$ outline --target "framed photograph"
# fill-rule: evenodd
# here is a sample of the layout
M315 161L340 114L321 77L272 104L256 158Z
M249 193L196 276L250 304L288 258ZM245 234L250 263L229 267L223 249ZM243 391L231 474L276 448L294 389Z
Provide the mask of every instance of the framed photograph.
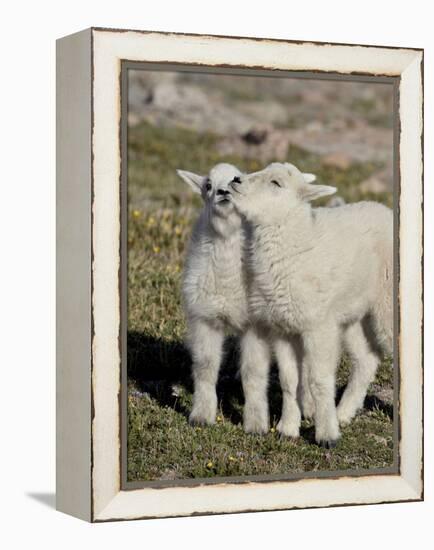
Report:
M423 50L416 49L92 28L58 40L57 48L57 509L92 522L423 500Z

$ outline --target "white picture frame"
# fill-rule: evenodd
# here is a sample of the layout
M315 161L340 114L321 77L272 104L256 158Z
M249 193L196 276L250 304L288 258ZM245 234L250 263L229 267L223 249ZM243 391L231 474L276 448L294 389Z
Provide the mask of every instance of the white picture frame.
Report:
M57 43L57 474L57 506L59 510L92 522L164 517L421 500L423 496L423 366L422 345L423 309L423 50L414 49L165 33L92 28L61 39ZM399 469L394 474L275 480L263 482L197 484L193 486L149 487L125 490L122 483L121 385L121 247L121 67L123 61L254 69L316 74L320 77L384 77L395 79L399 95L398 126L399 244L399 332L398 336L399 394Z

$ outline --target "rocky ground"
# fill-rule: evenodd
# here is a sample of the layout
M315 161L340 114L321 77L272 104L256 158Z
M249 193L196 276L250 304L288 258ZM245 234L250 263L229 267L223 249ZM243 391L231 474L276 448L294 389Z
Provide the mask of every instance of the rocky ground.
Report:
M264 165L272 161L291 161L291 146L318 155L323 166L346 169L353 163L375 163L378 169L368 178L360 183L363 191L373 193L391 192L393 183L393 123L392 119L393 89L389 84L278 78L249 78L236 76L142 71L131 71L129 82L129 123L132 127L144 121L161 128L174 127L192 130L200 133L211 132L218 136L217 149L222 156L229 154L257 160Z

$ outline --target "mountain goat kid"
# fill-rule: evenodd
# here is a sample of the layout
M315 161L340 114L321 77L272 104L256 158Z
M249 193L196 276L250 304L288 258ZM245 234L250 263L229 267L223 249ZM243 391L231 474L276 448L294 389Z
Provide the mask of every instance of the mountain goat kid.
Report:
M248 175L237 176L231 184L231 198L235 207L249 222L248 273L249 312L257 326L263 325L279 338L292 338L294 334L300 335L303 346L303 370L308 377L312 399L312 412L314 416L316 441L326 447L333 447L340 436L339 425L347 424L363 404L368 386L373 381L379 360L375 352L379 344L387 353L392 351L392 287L393 227L392 212L385 206L372 202L361 202L333 208L312 208L309 201L335 193L335 187L312 184L316 176L302 173L292 164L273 163L264 170ZM335 375L341 352L342 339L353 363L351 377L337 410L335 406ZM250 369L259 371L263 366L251 362ZM297 377L294 373L292 393L296 392Z
M237 168L229 164L222 163L216 165L206 177L182 170L176 172L197 193L201 194L204 206L193 230L183 275L182 294L187 326L187 343L193 359L193 374L194 388L193 405L189 420L196 424L211 424L215 422L217 410L216 386L222 355L222 349L226 331L240 333L247 323L247 303L241 263L242 249L241 219L228 198L230 193L228 186L234 177L241 175Z
M249 326L244 264L243 259L245 239L241 219L230 200L229 185L233 178L241 175L238 169L230 164L220 163L211 170L208 177L181 170L177 174L203 197L204 207L194 227L184 269L182 290L183 302L187 325L187 344L192 355L194 388L193 405L189 420L194 424L214 424L217 408L216 388L225 335L229 333L241 336L241 375L244 392L251 397L246 403L244 409L244 428L246 432L264 433L268 431L269 423L267 400L267 386L268 368L271 358L270 346L267 340ZM277 428L284 435L296 437L299 431L299 423L294 423L292 409L284 405L284 412ZM280 370L284 369L286 364L291 364L292 350L287 342L278 342L274 349ZM252 363L262 365L259 381L250 375Z

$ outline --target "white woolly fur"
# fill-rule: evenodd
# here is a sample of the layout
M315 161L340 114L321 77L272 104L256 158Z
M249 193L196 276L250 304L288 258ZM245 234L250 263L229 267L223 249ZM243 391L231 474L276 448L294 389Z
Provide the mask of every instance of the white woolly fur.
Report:
M243 176L231 184L231 198L236 210L248 221L247 275L249 302L249 314L255 326L264 326L270 339L288 343L299 335L302 347L302 370L310 388L304 388L303 411L306 416L314 415L317 442L332 447L340 436L339 425L349 423L363 403L369 383L374 379L378 361L378 345L388 352L392 351L393 216L390 209L376 202L362 202L331 208L312 208L310 201L336 192L335 187L313 184L315 176L301 173L294 165L273 163L262 171ZM335 405L335 375L343 344L352 359L353 368L349 383L337 409ZM297 355L294 350L293 362L286 369L292 396L297 388ZM263 365L252 361L248 368L253 372L263 369ZM300 414L293 410L295 422L299 422Z
M202 424L211 424L215 422L217 407L216 387L222 356L223 341L227 333L241 334L247 324L247 302L242 267L242 246L241 219L228 198L228 184L241 172L234 166L222 163L215 166L206 177L182 170L178 170L178 174L197 193L201 194L204 204L203 208L193 230L187 254L183 276L182 290L183 304L187 326L187 342L193 361L194 394L190 422Z
M241 336L241 376L244 392L247 397L244 412L244 427L246 431L265 433L269 428L269 419L267 401L267 389L268 371L271 359L270 343L265 335L252 328L249 320L243 255L245 238L241 218L230 200L229 185L233 178L241 176L240 170L231 165L222 163L215 166L206 177L178 169L179 176L192 187L194 191L201 194L204 206L193 230L184 268L182 289L183 303L187 326L187 342L193 361L194 398L190 419L191 423L210 424L215 422L217 407L216 387L225 334L235 334ZM299 422L293 420L292 406L286 405L278 429L287 436L298 436ZM286 341L276 342L274 350L279 365L292 364L293 349ZM251 363L262 366L257 370L250 368ZM281 371L281 379L285 378Z

